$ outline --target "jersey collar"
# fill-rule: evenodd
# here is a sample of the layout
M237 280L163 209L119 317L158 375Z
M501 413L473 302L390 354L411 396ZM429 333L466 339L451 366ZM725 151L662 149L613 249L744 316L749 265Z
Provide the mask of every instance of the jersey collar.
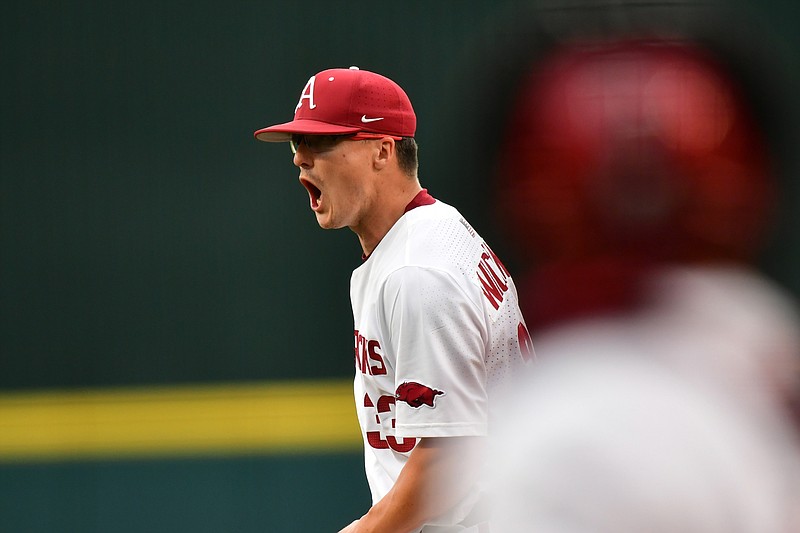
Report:
M413 209L421 206L434 204L436 200L428 193L427 189L422 189L412 200L405 208L404 213L406 213Z

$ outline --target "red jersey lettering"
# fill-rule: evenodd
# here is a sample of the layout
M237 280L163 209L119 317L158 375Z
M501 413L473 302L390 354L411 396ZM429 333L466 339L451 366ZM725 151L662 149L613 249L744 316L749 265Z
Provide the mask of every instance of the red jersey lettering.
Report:
M483 246L486 251L482 253L478 267L477 275L482 287L483 294L495 309L499 309L499 306L509 288L507 281L510 275L506 268L489 246L484 243Z
M359 333L359 330L354 330L354 355L356 367L361 374L378 375L385 375L387 371L386 365L382 356L380 344L377 340L369 340Z

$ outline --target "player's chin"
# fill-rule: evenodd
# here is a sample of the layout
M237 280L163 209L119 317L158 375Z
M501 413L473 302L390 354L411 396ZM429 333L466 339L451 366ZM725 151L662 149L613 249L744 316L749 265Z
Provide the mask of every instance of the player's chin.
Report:
M316 212L315 214L319 226L323 229L338 229L342 227L342 224L337 224L329 215L322 213Z

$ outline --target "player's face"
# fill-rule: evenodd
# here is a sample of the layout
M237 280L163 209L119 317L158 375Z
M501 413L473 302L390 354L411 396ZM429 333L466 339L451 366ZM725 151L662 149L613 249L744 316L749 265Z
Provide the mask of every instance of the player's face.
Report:
M372 159L374 152L374 145L368 141L354 141L348 137L338 136L295 136L293 143L295 154L292 162L300 169L300 182L309 192L310 206L321 228L334 229L349 227L356 230L366 224L372 207L376 200L375 180L371 178Z

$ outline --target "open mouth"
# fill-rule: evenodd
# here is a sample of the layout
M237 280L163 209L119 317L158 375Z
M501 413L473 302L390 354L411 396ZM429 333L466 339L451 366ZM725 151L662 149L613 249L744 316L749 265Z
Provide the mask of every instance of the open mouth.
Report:
M308 180L301 178L300 180L302 185L306 188L309 194L310 202L312 210L317 210L320 204L322 195L322 191Z

